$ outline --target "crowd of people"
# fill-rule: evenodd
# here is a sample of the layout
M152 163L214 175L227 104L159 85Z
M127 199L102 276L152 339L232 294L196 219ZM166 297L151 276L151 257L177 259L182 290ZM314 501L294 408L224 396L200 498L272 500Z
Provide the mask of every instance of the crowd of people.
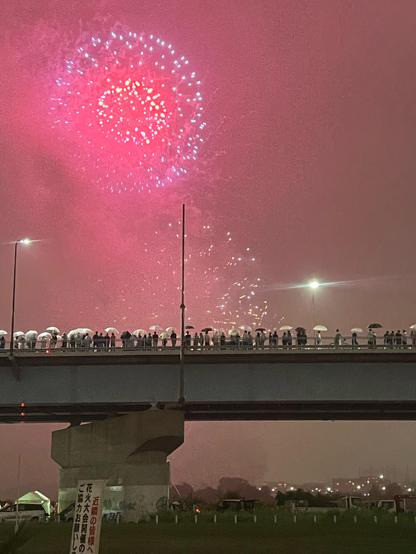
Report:
M227 334L223 331L218 331L208 328L192 334L187 329L184 338L184 348L193 350L212 349L273 349L279 347L283 349L300 348L314 348L331 347L335 348L348 347L354 349L362 347L375 348L379 347L397 349L416 348L416 329L412 329L409 336L406 330L386 331L383 338L383 343L378 339L374 329L369 329L366 342L361 341L357 332L353 331L351 337L345 338L337 328L334 337L324 339L320 331L315 332L312 337L308 337L305 328L299 327L293 331L287 328L280 337L276 330L267 332L264 328L254 331L233 329ZM180 346L180 338L174 330L170 328L169 332L155 330L147 332L132 333L125 331L121 334L119 340L114 332L101 333L75 332L56 334L43 333L38 337L33 334L28 336L22 335L15 337L14 348L20 350L24 349L35 350L54 350L115 351L117 346L127 350L154 350L168 348L176 348ZM6 350L6 340L4 334L0 338L0 350Z

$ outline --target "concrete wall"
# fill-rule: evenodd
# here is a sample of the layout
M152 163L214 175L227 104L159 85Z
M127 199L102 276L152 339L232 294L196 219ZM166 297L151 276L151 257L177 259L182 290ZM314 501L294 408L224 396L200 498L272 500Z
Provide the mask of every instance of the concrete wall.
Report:
M185 392L187 401L194 402L269 401L286 400L318 401L329 400L382 401L386 400L407 401L416 400L416 360L404 363L398 361L340 362L335 359L327 362L289 362L220 363L216 364L187 362L185 372ZM62 363L54 365L52 360L45 366L20 366L20 380L16 380L10 368L1 367L0 407L18 404L23 401L28 404L47 405L98 403L127 403L176 402L178 395L179 364L123 364L112 363L110 358L104 365L68 364Z

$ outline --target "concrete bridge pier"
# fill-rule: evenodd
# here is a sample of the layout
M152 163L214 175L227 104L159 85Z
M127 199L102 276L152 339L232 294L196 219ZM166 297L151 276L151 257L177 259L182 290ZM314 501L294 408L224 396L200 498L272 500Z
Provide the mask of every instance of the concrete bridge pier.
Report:
M59 512L75 501L78 480L87 479L105 479L107 483L104 498L104 511L121 510L123 521L134 522L147 518L160 507L166 505L169 494L170 470L166 457L182 444L184 439L184 413L176 410L150 410L138 412L59 430L52 433L52 458L60 465Z

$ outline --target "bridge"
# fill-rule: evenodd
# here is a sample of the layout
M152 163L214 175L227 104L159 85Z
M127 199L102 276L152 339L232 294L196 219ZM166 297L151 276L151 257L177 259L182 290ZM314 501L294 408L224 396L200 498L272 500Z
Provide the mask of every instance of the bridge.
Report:
M179 353L171 349L150 351L65 351L45 352L17 351L12 357L5 352L0 355L0 422L69 422L68 428L52 432L52 457L60 466L59 506L63 509L73 502L79 479L104 479L106 483L105 504L121 510L124 521L137 521L153 512L168 495L170 472L167 456L184 442L184 421L233 420L416 420L416 351L380 349L313 349L309 350L207 350L186 352L184 375L185 402L178 403L180 372Z
M416 350L359 350L313 349L285 351L260 350L248 351L189 351L185 357L185 403L181 408L187 420L416 420ZM0 422L59 422L80 423L156 408L169 410L178 408L179 353L170 349L144 352L118 350L114 352L58 352L48 353L21 351L11 358L6 354L0 355L1 386L0 391Z

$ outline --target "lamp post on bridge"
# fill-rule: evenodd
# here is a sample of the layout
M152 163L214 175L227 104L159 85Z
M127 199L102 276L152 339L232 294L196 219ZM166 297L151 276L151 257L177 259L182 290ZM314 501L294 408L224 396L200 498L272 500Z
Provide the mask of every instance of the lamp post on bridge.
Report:
M181 314L181 329L180 352L180 365L179 388L179 404L183 404L185 402L184 381L184 357L185 351L184 347L185 337L185 235L185 203L182 206L182 232L181 255L181 302L180 306Z
M312 329L315 325L315 294L317 290L321 285L321 283L315 279L311 281L310 281L308 285L312 292Z
M32 240L28 238L18 240L14 242L14 254L13 277L12 300L11 328L10 345L10 356L13 356L14 346L14 337L15 315L16 288L17 265L17 261L18 249L19 245L28 246L32 243Z

